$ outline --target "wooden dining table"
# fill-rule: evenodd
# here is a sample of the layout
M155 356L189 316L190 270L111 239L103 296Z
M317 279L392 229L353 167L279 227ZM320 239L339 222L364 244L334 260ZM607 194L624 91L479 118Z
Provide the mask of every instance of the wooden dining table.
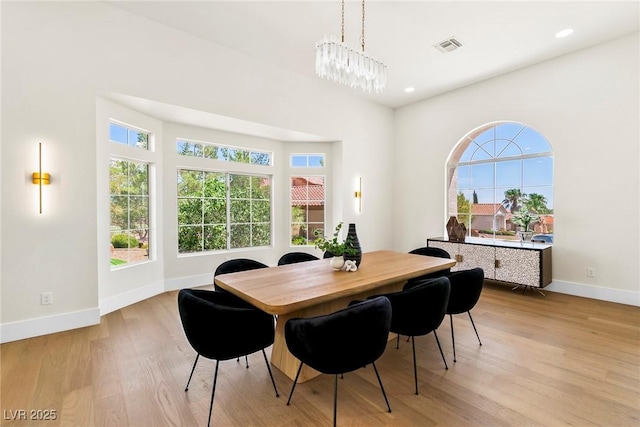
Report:
M364 252L359 268L355 272L335 271L329 266L330 258L266 268L219 275L215 277L215 284L266 312L277 316L274 342L271 355L271 363L293 380L300 363L287 349L284 334L284 325L289 319L299 317L310 317L330 313L346 307L353 300L363 299L369 296L401 290L406 280L455 266L456 260L389 251ZM303 382L321 374L305 365L297 382Z

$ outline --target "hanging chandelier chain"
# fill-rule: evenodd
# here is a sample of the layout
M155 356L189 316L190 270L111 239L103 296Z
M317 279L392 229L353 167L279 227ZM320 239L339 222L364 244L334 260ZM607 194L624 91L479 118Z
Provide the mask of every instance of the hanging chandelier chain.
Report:
M341 40L343 44L345 40L345 35L344 14L344 0L342 0L341 7Z
M363 0L362 3L362 29L361 40L362 52L366 51L365 50L365 0Z

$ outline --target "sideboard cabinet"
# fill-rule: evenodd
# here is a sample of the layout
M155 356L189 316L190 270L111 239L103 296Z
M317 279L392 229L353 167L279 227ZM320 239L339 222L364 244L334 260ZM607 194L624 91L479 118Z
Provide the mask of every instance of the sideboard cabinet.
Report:
M483 269L487 279L525 286L540 288L547 286L552 280L552 246L538 243L503 242L499 241L483 242L468 241L462 242L451 242L443 238L428 238L427 247L434 247L444 249L458 262L450 271L464 270L479 267Z

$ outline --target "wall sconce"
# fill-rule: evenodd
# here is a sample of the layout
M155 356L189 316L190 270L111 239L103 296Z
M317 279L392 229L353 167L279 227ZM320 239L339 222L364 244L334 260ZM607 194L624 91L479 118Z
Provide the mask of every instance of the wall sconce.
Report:
M362 211L362 178L358 176L356 183L356 188L355 195L357 211L359 213L363 212Z
M41 214L43 213L42 206L42 185L50 185L50 173L42 173L42 143L39 143L39 169L37 172L33 172L32 177L32 183L39 186L39 213Z

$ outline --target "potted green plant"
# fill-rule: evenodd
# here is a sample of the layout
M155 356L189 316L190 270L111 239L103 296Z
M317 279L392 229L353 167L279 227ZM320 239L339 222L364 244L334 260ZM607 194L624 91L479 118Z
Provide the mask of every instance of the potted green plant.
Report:
M313 233L315 237L314 244L316 248L329 253L334 256L331 262L331 266L336 270L340 270L344 264L344 260L343 256L346 254L354 254L358 251L350 245L350 243L340 239L340 234L343 223L341 221L336 227L332 237L329 239L324 236L324 231L321 229L316 229Z
M528 230L531 223L539 220L539 216L526 210L520 211L514 214L511 219L511 222L517 225L523 229L518 231L518 233L522 241L529 241L533 235L533 231Z

